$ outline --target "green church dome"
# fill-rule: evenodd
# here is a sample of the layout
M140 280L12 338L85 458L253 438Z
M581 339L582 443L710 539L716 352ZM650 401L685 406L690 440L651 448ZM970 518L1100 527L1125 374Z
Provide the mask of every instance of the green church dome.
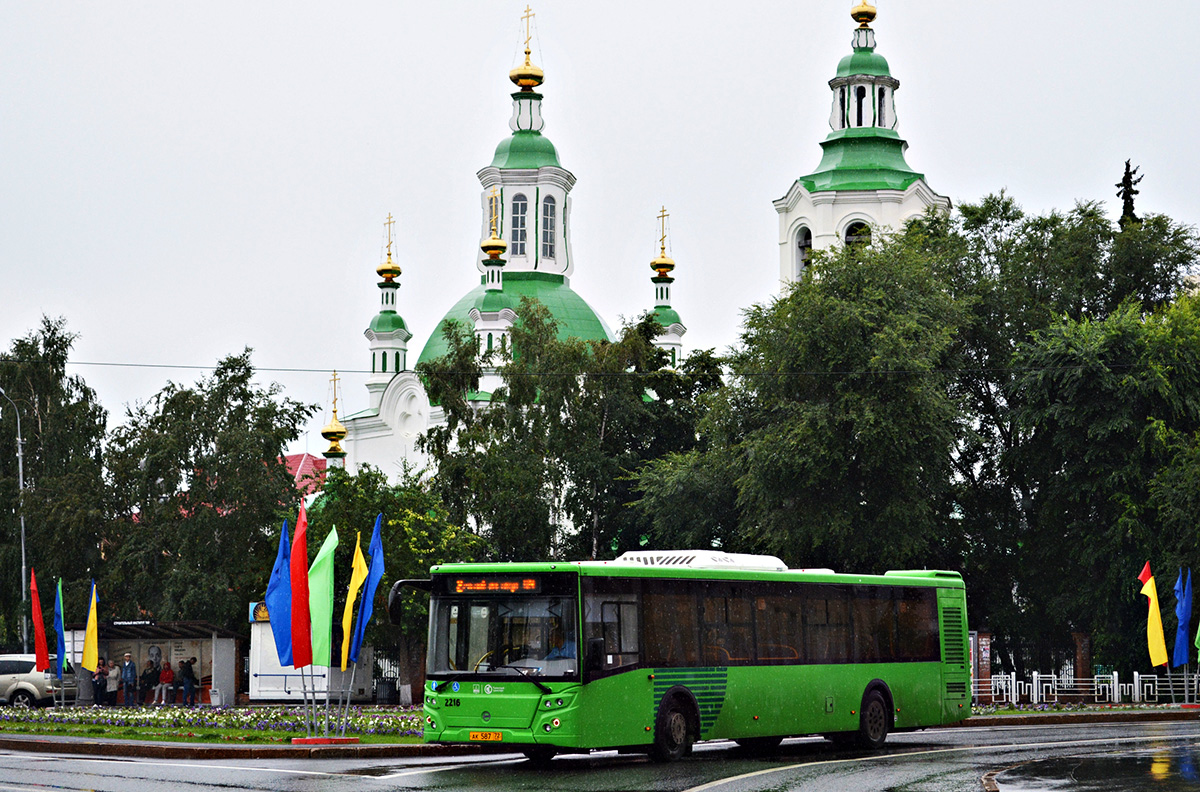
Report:
M369 326L370 330L378 334L393 332L399 330L407 330L406 324L403 318L395 311L382 311L373 318Z
M658 306L653 309L653 317L658 324L665 329L676 323L683 324L679 315L672 307L666 306Z
M473 326L469 314L472 308L485 312L494 312L508 308L518 311L522 297L535 298L545 306L559 323L558 336L562 340L572 336L585 340L616 340L609 327L587 302L570 288L561 275L533 272L506 272L503 276L503 290L489 290L482 282L454 304L440 321L422 350L418 363L427 362L443 356L450 350L442 333L447 321L456 320L469 327Z
M883 56L878 54L871 49L862 48L856 50L851 54L844 57L839 63L836 76L841 77L856 75L883 76L891 76L887 61Z
M498 145L491 166L503 169L535 169L546 166L561 167L558 158L555 146L539 132L519 130Z

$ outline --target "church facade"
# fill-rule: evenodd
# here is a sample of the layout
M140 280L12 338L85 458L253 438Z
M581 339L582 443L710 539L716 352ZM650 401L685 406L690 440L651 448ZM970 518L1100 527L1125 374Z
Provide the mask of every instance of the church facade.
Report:
M441 408L431 403L414 365L441 357L448 351L442 328L453 320L473 329L484 352L508 349L522 296L536 298L558 319L560 337L613 341L612 329L569 284L577 262L570 242L571 193L576 177L561 165L555 146L544 133L540 68L531 63L527 37L524 63L508 75L518 89L512 94L511 134L500 142L489 165L477 172L481 187L480 252L475 262L481 282L450 307L436 327L423 329L425 339L418 356L408 347L414 336L397 309L400 268L392 257L390 230L386 261L379 268L380 309L365 331L370 358L367 407L338 421L335 401L334 420L322 435L334 442L326 456L353 471L363 464L373 465L394 478L406 464L420 470L427 461L415 446L424 431L445 421ZM874 52L873 7L863 3L851 13L860 26L854 31L853 52L842 60L830 85L835 98L830 131L818 170L795 180L787 194L775 202L780 224L780 278L785 284L800 277L811 249L870 239L872 231L896 227L931 206L949 208L949 200L934 193L903 159L907 144L897 134L894 95L899 83L891 77L886 60ZM655 340L673 365L682 358L685 324L671 305L674 261L666 255L664 224L659 257L652 261L653 313L665 332ZM484 405L502 381L495 369L486 369L474 399Z

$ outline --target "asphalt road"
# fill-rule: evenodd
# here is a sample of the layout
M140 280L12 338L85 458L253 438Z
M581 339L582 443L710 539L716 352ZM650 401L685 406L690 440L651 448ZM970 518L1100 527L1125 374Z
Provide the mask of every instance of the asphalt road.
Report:
M350 761L340 759L203 761L105 758L7 752L0 754L0 792L183 790L187 792L228 792L232 790L271 790L337 792L344 790L436 790L440 792L530 790L573 792L746 792L795 790L841 792L949 792L985 790L985 781L1002 792L1031 792L1050 789L1172 792L1177 789L1197 790L1196 769L1200 764L1200 722L1188 723L1027 726L936 730L890 737L885 750L874 754L838 749L817 738L789 740L771 757L751 757L728 742L699 745L691 757L672 765L654 765L643 757L610 753L556 758L546 770L510 755L477 758Z

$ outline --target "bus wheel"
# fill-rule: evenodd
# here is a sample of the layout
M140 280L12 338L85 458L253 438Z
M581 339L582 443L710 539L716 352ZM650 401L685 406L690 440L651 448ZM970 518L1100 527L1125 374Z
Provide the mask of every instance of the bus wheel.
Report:
M767 754L775 750L782 743L783 737L755 737L753 738L743 738L734 740L738 746L748 753L755 754Z
M662 702L656 721L655 736L651 754L652 759L659 762L672 762L678 760L689 752L691 747L691 737L687 712L678 697Z
M547 746L534 746L525 748L522 752L531 763L538 765L548 765L557 752L555 748Z
M872 690L865 695L861 706L858 739L860 745L867 748L877 749L883 746L890 728L890 720L888 708L882 694L877 690Z

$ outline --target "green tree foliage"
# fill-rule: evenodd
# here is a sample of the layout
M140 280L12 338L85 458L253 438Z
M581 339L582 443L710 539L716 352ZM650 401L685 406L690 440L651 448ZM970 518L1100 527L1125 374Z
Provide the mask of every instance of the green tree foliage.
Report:
M281 518L295 510L298 492L282 458L286 445L294 439L315 408L281 396L281 386L255 384L250 349L220 361L213 374L191 387L170 383L151 399L128 410L125 423L112 432L107 459L116 515L103 541L102 591L111 611L129 619L144 615L162 619L206 619L225 626L243 625L246 603L264 590L274 559Z
M913 240L845 248L816 259L804 278L779 298L748 310L741 341L729 357L733 384L712 398L705 422L706 448L643 468L641 506L654 514L659 536L715 542L727 549L777 552L794 566L833 566L867 571L894 568L923 560L948 511L948 468L957 411L943 367L963 312L943 288ZM673 502L688 513L685 521L665 508Z
M341 625L357 533L361 535L362 552L366 558L376 516L382 514L381 533L385 559L385 572L376 594L374 617L366 635L366 643L382 654L397 659L402 669L401 682L410 682L423 675L424 647L428 625L428 595L409 589L403 593L402 621L396 626L388 621L387 602L392 585L398 580L427 578L432 565L453 561L473 561L482 557L486 547L480 538L447 520L447 511L435 491L407 468L398 484L390 484L382 471L365 464L353 476L340 469L328 470L320 496L308 510L312 555L334 525L338 527L339 543L335 558L334 658L340 658L342 640Z
M645 518L625 506L633 497L633 471L648 459L695 445L696 396L720 385L719 366L711 351L694 354L675 371L665 369L666 356L652 344L660 329L648 315L624 327L615 343L559 338L559 324L538 301L523 300L509 350L495 352L481 364L495 367L502 381L482 410L473 399L482 371L477 340L460 327L446 330L451 352L444 359L417 368L428 384L431 398L443 406L448 425L432 429L421 442L437 463L436 484L455 518L472 525L489 540L492 557L509 561L568 556L596 556L639 544L649 527Z
M1169 591L1177 565L1195 563L1196 517L1180 512L1195 496L1184 488L1196 477L1195 436L1200 427L1200 297L1186 296L1148 316L1132 303L1101 321L1064 319L1034 337L1017 355L1019 408L1016 418L1028 436L1017 454L1033 483L1029 514L1037 529L1028 533L1022 553L1030 567L1043 573L1019 578L1018 599L1047 630L1079 629L1093 634L1097 653L1128 668L1146 668L1145 609L1135 577L1147 559L1154 560L1161 594Z
M1041 530L1032 506L1041 483L1017 454L1029 438L1029 426L1018 421L1024 393L1016 387L1021 371L1012 361L1022 346L1060 320L1103 320L1124 302L1149 313L1173 299L1198 256L1195 232L1157 214L1121 228L1106 218L1098 204L1082 203L1066 214L1028 215L1004 193L961 207L954 220L922 221L913 227L925 234L929 254L939 259L949 289L970 309L970 318L962 325L954 348L955 393L963 408L962 428L952 460L958 531L946 535L952 555L957 555L966 571L973 622L997 633L997 657L1022 659L1014 644L1023 643L1031 661L1045 669L1052 643L1069 643L1069 628L1061 610L1049 618L1012 594L1021 581L1055 573L1032 563L1024 548Z
M24 446L26 540L27 564L38 572L40 590L52 592L55 578L64 578L65 606L75 613L84 612L88 579L96 575L101 553L97 539L108 516L102 450L107 414L81 376L67 374L66 366L76 335L67 331L65 319L43 318L40 328L13 342L8 353L0 353L0 384L20 412ZM0 398L0 571L0 642L12 644L20 638L20 604L22 587L20 553L16 420L8 401ZM49 625L53 600L42 594L44 609Z

